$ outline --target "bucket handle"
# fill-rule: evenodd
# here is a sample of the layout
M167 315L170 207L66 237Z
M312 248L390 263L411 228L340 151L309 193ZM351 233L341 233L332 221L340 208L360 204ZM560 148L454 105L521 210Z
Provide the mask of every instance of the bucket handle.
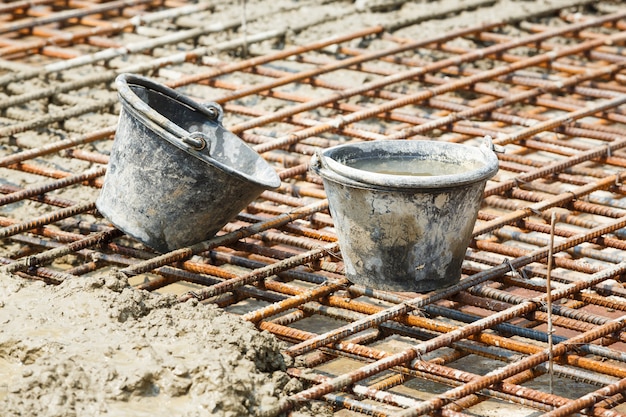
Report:
M201 151L205 149L208 145L210 150L210 140L209 136L203 133L204 132L193 132L186 136L182 138L182 141L197 151Z
M484 154L485 150L490 151L496 153L505 153L506 150L503 146L499 145L493 143L493 139L490 135L486 135L483 139L483 142L480 147Z
M317 149L314 154L310 160L310 167L316 171L317 171L323 168L328 169L328 168L324 155L322 154L322 150L318 149Z

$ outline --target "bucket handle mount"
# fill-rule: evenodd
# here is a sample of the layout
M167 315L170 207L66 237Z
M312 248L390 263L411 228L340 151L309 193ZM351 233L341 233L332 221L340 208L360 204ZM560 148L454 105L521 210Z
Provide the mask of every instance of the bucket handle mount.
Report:
M210 144L210 140L209 136L202 132L193 132L186 136L182 138L183 142L191 147L196 151L200 151L206 148Z
M200 131L192 132L182 138L183 142L197 151L201 151L207 148L210 149L211 140L210 136ZM220 105L214 102L203 103L203 107L206 109L206 114L215 122L221 125L223 118L223 110Z

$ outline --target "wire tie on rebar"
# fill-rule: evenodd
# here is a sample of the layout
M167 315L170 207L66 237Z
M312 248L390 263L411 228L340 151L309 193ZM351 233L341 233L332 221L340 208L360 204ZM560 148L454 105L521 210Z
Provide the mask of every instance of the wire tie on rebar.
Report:
M201 295L198 293L194 291L189 291L185 294L191 297L197 299L195 300L201 301L203 300Z
M621 404L620 403L620 402L613 398L615 396L598 396L604 399L610 407L608 408L613 408ZM626 398L626 394L625 393L621 393L622 397Z
M517 188L521 188L520 185L521 184L525 184L529 182L518 177L514 177L513 180L515 183Z
M528 281L529 279L526 273L524 268L522 268L518 270L518 272L521 276L523 279Z
M503 263L507 265L512 273L515 275L513 276L522 277L523 277L520 273L512 264L509 258L505 259Z
M421 308L417 308L413 310L408 312L407 315L415 316L417 317L421 317L425 318L430 316L428 315L427 315L426 311Z
M335 129L338 129L344 125L345 123L344 117L341 115L339 115L328 121L328 125L329 125Z
M417 362L424 362L422 356L421 351L420 353L419 349L413 348L413 351L414 349L416 355L414 359L410 361L411 367Z
M340 251L333 251L328 248L324 246L320 246L319 248L321 248L324 252L337 259L342 259Z
M571 352L575 353L576 354L583 354L585 353L583 349L580 348L580 346L586 345L589 343L572 343L574 344L569 344L567 345L571 346ZM600 360L601 362L608 358L601 357Z

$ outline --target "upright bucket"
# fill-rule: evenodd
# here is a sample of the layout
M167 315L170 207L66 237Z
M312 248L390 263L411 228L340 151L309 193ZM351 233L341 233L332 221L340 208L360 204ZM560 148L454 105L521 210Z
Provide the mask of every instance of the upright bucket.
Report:
M280 186L280 178L269 164L235 135L221 126L222 111L218 104L201 105L173 90L143 77L123 73L116 80L121 106L119 121L102 190L96 202L98 210L118 228L158 251L165 252L206 240L214 235L262 192Z
M366 142L336 146L317 154L312 161L312 168L322 177L339 241L347 278L354 283L377 289L399 291L423 292L445 287L458 282L461 274L461 265L470 240L486 183L498 170L498 161L490 145L477 147L451 143L431 141L398 141Z

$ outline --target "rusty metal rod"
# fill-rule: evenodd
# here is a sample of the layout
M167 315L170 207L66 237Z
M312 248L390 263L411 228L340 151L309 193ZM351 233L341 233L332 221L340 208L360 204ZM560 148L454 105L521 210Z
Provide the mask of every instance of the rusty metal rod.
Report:
M542 248L485 271L476 274L461 281L460 283L444 289L431 292L388 309L367 319L339 328L301 344L288 348L287 353L295 356L340 339L341 338L405 313L412 310L434 302L486 281L494 279L516 269L546 257L549 248ZM569 238L555 247L555 254L580 243L620 228L626 226L626 217L616 222L611 222L609 226L599 227L586 232Z
M90 202L88 203L76 204L76 205L37 217L27 221L6 227L0 228L0 239L8 237L22 232L40 227L78 214L87 212L95 209L95 203Z
M512 334L546 343L547 341L547 334L538 330L530 329L506 323L501 323L492 328L505 334ZM440 306L431 305L423 308L430 314L437 315L468 323L479 319L481 317L460 311ZM609 359L626 362L626 353L621 352L609 349L605 347L590 344L578 346L580 350L585 353L601 356ZM562 336L554 335L553 338L558 343L568 340ZM519 296L520 302L524 302L528 300ZM607 318L602 324L609 321Z
M47 16L36 18L26 19L6 24L0 25L0 34L19 31L23 29L27 29L75 18L81 18L85 16L121 9L134 6L153 3L155 0L117 0L85 8L71 9L60 11Z
M444 327L434 323L432 327L437 328L437 332L430 330L424 330L420 323L429 319L419 320L412 319L408 317L404 320L397 320L399 323L391 322L381 323L380 329L391 334L403 334L413 338L422 339L430 339L438 335L442 331L450 331L459 327L450 325ZM505 337L489 337L490 341L487 346L461 341L454 342L449 346L483 356L509 361L519 358L517 354L508 352L504 348L516 351L514 347L501 342ZM344 313L345 308L367 314L381 309L354 300L345 303L337 302L338 297L329 297L330 304L341 307L340 313L330 314L326 309L320 308L309 311L314 303L309 303L302 307L306 312L318 313L343 320L354 320L354 318ZM505 323L501 323L492 329L541 341L546 341L548 336L544 333ZM466 322L471 322L480 318L468 314L438 306L428 306L424 308L428 313ZM624 354L591 344L585 344L578 347L584 352L599 355L611 359L624 361ZM587 369L598 371L603 365L598 361L581 359ZM528 346L529 350L525 348L520 353L534 353L542 349L537 346ZM473 338L486 344L487 337L481 335ZM559 341L566 341L565 337L558 337ZM589 379L594 380L593 376L589 374ZM574 377L569 373L567 377Z
M561 48L558 52L554 51L529 58L520 63L512 64L502 68L496 68L456 82L452 82L442 87L420 91L395 100L344 116L337 116L329 122L321 123L314 127L302 130L255 147L256 151L260 153L290 145L310 136L319 134L398 108L431 98L438 94L442 94L487 79L533 65L554 60L558 57L574 54L604 44L605 40L594 40L573 46ZM572 25L549 32L542 33L543 37L531 36L506 43L492 46L456 57L444 59L431 64L386 77L381 80L370 82L360 88L349 91L357 94L363 91L376 89L403 80L420 76L448 66L483 58L484 56L501 52L508 49L539 41L558 34L584 29L576 25ZM608 36L605 41L618 40L626 37L625 33L620 33ZM608 20L614 20L619 18L620 14L611 15ZM343 97L334 95L330 101L335 101ZM316 107L327 103L314 101ZM252 126L245 125L246 129Z
M435 365L434 361L413 361L410 369L398 366L394 370L428 380L433 380L450 385L457 386L461 383L471 381L480 377L476 375ZM516 385L504 383L498 386L504 393L505 398L515 402L519 402L546 410L544 404L559 405L569 402L564 398L542 393ZM353 343L339 342L331 348L325 347L321 349L333 355L341 354L368 360L385 358L391 355L390 353L379 351L369 347L357 346ZM267 322L262 322L260 327L282 337L304 340L312 338L314 334L280 326ZM501 398L503 395L500 391L482 390L488 395ZM507 398L506 393L512 394ZM542 351L537 346L537 351ZM598 410L603 415L607 415Z
M493 220L481 224L475 227L473 234L474 237L494 230L506 224L509 224L533 215L536 212L541 212L554 207L581 197L597 190L607 188L614 184L622 179L622 173L610 176L596 182L581 186L576 189L533 204L529 206L501 216ZM552 164L548 164L546 168L533 172L532 176L538 175L538 171L542 171L546 175L555 170L556 164L561 168L568 166L573 161L569 160L564 163L558 162ZM496 186L484 191L486 195L492 195L494 189L498 189L498 192L509 187L500 186ZM620 145L626 146L626 139ZM515 180L507 183L516 184ZM573 157L577 160L581 157ZM601 150L594 153L601 153Z
M478 330L488 327L533 310L537 308L537 303L541 303L542 297L538 297L532 301L512 307L507 310L500 312L459 329L418 345L372 364L336 378L330 382L296 394L282 404L290 407L292 401L298 402L313 398L317 398L321 395L344 387L388 368L411 360L419 355L441 346L460 339L474 333ZM576 284L569 285L566 289L556 290L553 299L558 299L577 291L589 285L612 277L626 270L626 262L615 267L610 268ZM314 346L318 345L320 339L327 344L337 340L334 336L338 332L334 331L330 337L326 333L322 338L314 338L315 342L302 343L287 350L291 355L300 354ZM386 317L390 319L390 311L408 311L409 302L413 307L422 300L435 297L434 296L414 299L400 305L383 311ZM563 251L563 243L555 246L555 252ZM541 258L545 257L545 253L548 249L540 249ZM470 281L477 276L481 276L480 272L465 281ZM520 258L516 258L514 265L518 265ZM446 290L432 292L436 294L446 292ZM462 282L453 287L462 286ZM368 321L372 321L370 316Z
M54 261L56 258L70 254L84 248L95 245L106 243L111 240L122 235L122 232L116 229L112 230L93 234L84 238L54 249L51 249L42 253L28 257L24 259L17 260L10 264L6 265L0 267L0 273L10 273L42 265Z
M115 128L111 127L109 128L101 129L74 139L66 139L44 145L39 147L18 152L0 158L0 167L4 167L38 157L50 154L82 144L90 143L99 140L110 137L115 133Z
M0 56L14 55L21 52L26 52L30 50L43 48L52 45L56 46L68 44L75 44L77 41L91 38L96 36L109 35L157 21L168 19L174 19L182 16L200 12L211 8L214 6L206 2L185 6L137 15L126 21L120 22L107 22L107 25L102 27L91 27L87 29L75 31L70 33L63 32L56 35L45 36L41 39L25 42L10 47L0 48Z
M145 261L139 262L120 271L128 275L135 275L152 270L169 263L186 259L190 257L194 254L210 250L215 247L227 244L263 231L272 228L279 227L296 219L302 218L327 209L328 205L328 201L321 201L277 216L264 222L258 223L221 236L216 237L206 241L170 252Z
M66 120L70 118L75 117L92 112L96 112L111 106L118 102L117 98L113 99L105 99L94 102L86 102L81 105L73 106L65 110L51 112L44 116L27 121L6 126L0 128L0 138L6 138L16 134L48 125L54 123Z
M617 382L606 386L589 394L583 396L548 413L544 414L544 417L563 417L568 416L577 411L579 411L585 408L592 407L597 403L607 397L620 393L626 392L626 377Z
M220 31L240 25L240 20L236 19L230 22L222 22L212 25L206 25L188 30L162 36L154 39L113 47L91 54L79 56L74 58L49 64L43 67L17 73L11 73L0 77L0 87L12 83L35 77L62 71L72 68L90 64L100 61L106 61L132 53L136 53L153 49L158 47L190 39L194 39L208 33ZM122 72L143 72L160 68L164 66L189 61L208 54L212 51L226 50L235 48L241 44L243 40L239 40L223 42L209 47L200 47L193 50L153 59L146 63L130 65L118 70ZM256 42L284 35L286 30L281 31L271 31L248 37L247 42ZM137 16L138 20L134 18L137 24L141 24L141 20L152 20L149 15ZM166 13L162 16L156 11L155 16L157 20L168 18L170 13Z
M240 286L250 284L298 265L312 261L326 255L328 251L338 250L338 243L333 243L323 247L277 262L255 270L246 275L231 279L212 286L197 292L189 293L179 298L180 303L193 298L203 300L239 287Z
M74 201L46 194L40 195L42 194L29 197L30 200L39 202L47 204L52 206L63 207L68 207L74 205L75 203ZM24 190L24 188L14 186L6 185L0 185L0 193L5 194L11 194L16 192L20 192Z
M528 369L547 360L550 352L544 350L512 364L490 372L483 376L461 386L430 399L426 401L418 406L400 413L397 415L404 417L416 416L433 411L440 408L456 399L503 380L505 378L516 374L525 369ZM564 342L558 344L553 347L553 352L554 356L559 356L575 348L576 344L588 342L595 340L603 336L623 329L626 324L626 315L620 318L581 335L575 336Z
M359 398L367 398L381 403L407 407L419 403L419 400L393 393L362 385L356 385L351 389ZM326 394L323 398L328 402L341 406L347 409L371 415L381 415L388 416L391 410L380 410L371 405L367 408L363 406L364 402L358 402L349 399L344 396ZM299 369L295 368L289 368L287 372L292 376L307 381L317 383L326 381L330 378L324 375L307 372L306 373ZM449 410L442 410L442 416L457 417L466 416L468 415L457 412L453 413Z
M246 314L242 316L243 319L249 321L256 322L268 317L298 306L304 303L317 298L328 295L347 283L347 281L345 280L330 284L287 299L258 310Z
M289 117L299 113L339 101L360 94L379 89L391 84L412 78L418 75L415 69L390 76L383 78L385 79L369 82L361 86L338 92L324 98L308 101L299 105L277 111L273 114L257 118L247 122L241 123L231 127L233 131L237 133L245 130ZM456 30L426 41L415 42L410 45L402 46L402 50L406 50L408 46L418 47L435 42L442 42L466 34L475 32L490 27L498 25L496 24L488 24L480 26L464 29ZM381 53L369 54L368 57L361 57L359 61L366 61L369 59L374 59L386 55ZM315 126L308 129L314 133L300 139L305 139L315 134L322 133L327 130L318 130L321 126ZM268 151L277 147L272 145L266 150L263 144L257 146L259 153ZM400 49L394 49L386 52L392 53ZM274 84L267 84L265 90L269 88ZM332 65L329 63L327 71L331 70ZM357 60L352 60L352 65L358 63ZM335 66L342 66L341 62L333 65ZM340 126L333 126L336 128L344 127L344 124Z
M5 14L9 13L13 11L21 9L25 11L30 8L35 7L41 5L52 4L57 0L23 0L21 1L16 1L7 3L3 3L0 7L0 13Z
M454 103L449 100L429 99L429 104L434 107L450 109L457 112L454 119L460 122L452 125L450 116L439 118L435 121L431 119L412 116L408 117L399 115L397 111L385 113L385 117L395 120L411 120L412 125L420 125L419 129L430 130L437 128L458 132L467 132L471 131L463 120L464 116L471 119L472 113L481 114L489 114L490 119L529 126L539 116L531 117L521 117L496 111L493 111L500 106L503 106L504 102L500 101L481 106L480 110L460 103ZM578 92L580 88L575 87L576 83L582 81L591 71L586 71L584 77L580 75L563 81L561 78L550 83L543 80L539 82L534 82L530 85L539 84L540 89L534 90L530 97L519 96L513 100L510 91L504 91L478 83L473 86L473 90L486 94L493 95L503 98L512 103L524 99L535 98L538 94L547 92L551 88L560 91L569 83L570 88L574 87L574 91ZM393 99L403 96L403 94L385 91L370 91L365 95ZM310 84L340 90L344 88L330 82L313 79ZM427 82L439 84L445 84L450 81L446 78L427 75L423 78ZM359 70L385 75L391 75L392 71L383 71L378 68L369 70L368 66L360 65ZM487 135L496 136L495 132L482 129L482 131L474 130L473 136L483 136ZM574 128L563 126L558 129L564 133L574 133ZM428 65L422 61L415 63L411 61L412 66ZM462 73L474 74L479 71L466 69ZM584 130L585 135L593 134L590 127ZM354 49L342 48L342 52L347 50L348 53L354 54ZM444 73L456 73L460 72L445 68ZM306 62L318 62L320 59L302 59ZM274 96L279 94L269 90L268 95ZM389 56L385 61L394 62L394 58ZM537 104L543 104L542 100L538 97ZM350 106L355 108L350 111L357 111L358 106ZM622 136L625 132L613 132ZM349 108L344 103L340 108ZM519 83L518 77L511 77ZM614 93L607 98L615 98ZM601 94L602 92L594 89L593 91ZM405 59L401 61L405 63L409 60ZM263 72L271 73L265 69ZM613 71L607 71L610 75ZM523 58L517 57L518 60Z
M540 347L534 344L517 341L505 336L484 332L469 336L469 339L494 347L495 346L523 354L532 354L542 351ZM414 329L417 328L435 332L439 334L457 330L460 326L432 319L411 315L393 319ZM608 365L604 362L583 357L573 354L569 354L564 358L564 362L592 371L622 377L626 376L626 371L614 365ZM329 305L370 315L379 312L383 308L350 299L346 301L340 297L330 296L328 301ZM472 322L479 319L468 314L434 305L424 306L425 311L431 314L450 318L462 322ZM543 340L533 331L506 323L500 323L492 328L496 330L502 330L505 334L510 333L533 339ZM595 345L580 345L583 352L594 351L601 356L613 357L622 359L621 352L615 352L601 347L597 351ZM389 322L380 324L383 328L390 325ZM601 324L606 324L607 320L603 320Z
M80 174L74 174L62 179L50 182L46 184L24 189L23 190L8 194L0 197L0 206L8 204L31 197L46 193L50 191L62 188L88 180L100 177L104 175L106 171L106 167L98 167Z
M62 272L43 267L37 267L29 269L29 274L21 272L15 273L23 278L30 279L36 279L41 280L48 284L59 284L66 279L74 279L78 277L66 271ZM15 261L12 259L0 257L0 264L6 265L11 263Z

